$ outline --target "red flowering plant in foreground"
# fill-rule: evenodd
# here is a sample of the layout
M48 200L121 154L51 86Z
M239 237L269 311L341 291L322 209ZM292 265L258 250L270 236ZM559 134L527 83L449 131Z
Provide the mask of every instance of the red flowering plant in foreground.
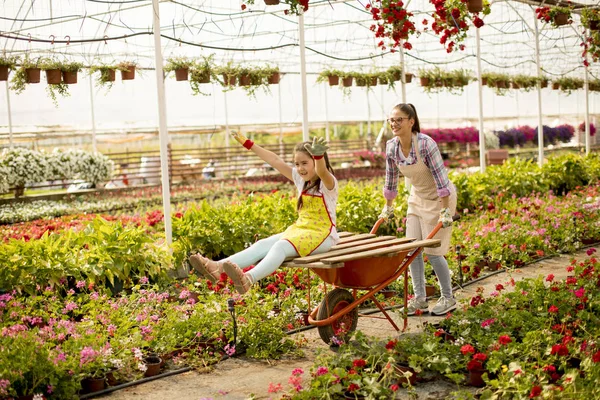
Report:
M381 39L377 45L382 50L389 48L393 53L400 44L402 40L408 40L409 36L417 32L414 24L410 19L414 14L407 11L402 1L386 0L373 0L371 3L366 5L366 9L371 12L373 19L376 23L369 28L375 33L375 37ZM410 42L406 41L401 45L408 50L412 49Z
M469 12L467 5L467 0L430 0L430 3L434 5L435 11L432 15L434 19L431 28L437 35L441 35L440 43L445 46L447 53L458 50L464 50L464 45L460 44L457 49L456 44L463 42L466 38L469 27L468 21L470 20L475 27L479 28L483 26L484 22L479 16L479 12ZM481 14L486 15L490 13L490 9L489 2L484 0ZM424 23L428 23L425 19Z

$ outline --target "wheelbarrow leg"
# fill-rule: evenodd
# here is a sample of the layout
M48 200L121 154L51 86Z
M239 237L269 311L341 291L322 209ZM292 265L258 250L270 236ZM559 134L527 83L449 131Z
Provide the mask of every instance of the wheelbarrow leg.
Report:
M371 299L376 305L380 310L385 317L390 323L396 331L399 331L400 330L393 320L392 320L386 311L380 303L375 297L372 297Z
M403 326L402 333L406 330L408 322L407 310L408 304L408 267L404 272L404 297L403 301L404 303L403 322Z

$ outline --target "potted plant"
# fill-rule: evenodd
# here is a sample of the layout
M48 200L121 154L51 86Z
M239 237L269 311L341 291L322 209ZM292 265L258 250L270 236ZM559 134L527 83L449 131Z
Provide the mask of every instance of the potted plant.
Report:
M508 74L494 73L482 73L482 80L485 79L488 87L492 88L497 95L505 95L510 81L510 77Z
M124 61L117 64L117 69L121 71L121 76L122 80L131 80L135 79L135 74L137 66L138 65L134 62L130 61Z
M275 67L267 65L267 67L263 69L264 72L267 77L267 82L269 85L272 84L279 84L281 75L279 68L275 66Z
M477 28L481 28L484 24L483 20L479 17L479 12L470 12L467 3L460 0L428 0L435 6L435 11L433 15L434 19L432 26L434 33L441 36L440 43L444 45L448 53L458 50L464 50L464 46L462 43L466 38L469 27L469 21ZM488 0L483 0L481 13L487 16L490 12L490 6Z
M207 57L203 57L201 62L194 63L191 67L190 86L192 89L194 95L200 94L207 95L200 90L200 85L203 84L210 83L211 79L216 79L217 75L216 74L215 67L213 61L213 54Z
M567 76L563 76L553 82L560 86L560 90L568 95L570 95L573 90L582 89L584 85L583 79L577 78L572 78Z
M223 66L216 68L216 73L222 75L224 81L220 81L221 85L229 87L236 85L237 78L240 72L240 68L238 66L234 66L232 60Z
M78 62L66 62L62 63L60 68L62 73L63 82L66 84L77 84L77 75L80 69L83 68L83 64Z
M186 57L171 57L167 59L167 63L164 68L165 72L168 73L174 71L175 75L176 81L184 81L188 80L189 70L194 65L193 61Z
M110 89L114 83L115 79L116 79L115 72L118 68L116 65L94 65L90 67L89 73L92 74L97 71L101 73L100 74L97 80L97 86L104 86Z
M316 82L319 83L327 81L331 87L339 84L339 79L343 72L339 70L335 69L326 69L322 71L321 71L318 76Z
M8 81L9 71L14 70L18 61L18 57L14 56L0 56L0 81Z
M547 6L543 7L538 7L535 11L537 19L550 24L554 27L558 27L564 25L572 23L571 13L572 9L570 7L556 6L550 7Z
M45 88L56 107L58 106L57 95L58 94L64 97L69 96L68 88L67 84L63 82L61 69L63 64L59 61L54 59L45 59L40 64L41 69L45 71L48 85Z
M593 8L586 7L581 10L581 24L593 31L596 31L600 29L600 10Z
M365 6L371 14L375 24L370 27L379 41L377 45L381 50L385 50L389 48L391 52L395 52L402 40L408 40L409 36L416 33L416 28L414 24L411 20L413 13L407 11L402 1L386 0L373 0ZM401 45L408 50L412 49L410 42L406 41Z
M11 84L10 88L19 94L24 90L26 84L35 83L40 83L40 65L41 59L39 58L33 60L26 56L22 63L20 67L15 73L11 80Z
M518 74L511 77L511 85L513 89L520 89L526 91L530 91L537 86L537 82L541 80L536 77L522 74ZM546 83L547 85L547 80Z

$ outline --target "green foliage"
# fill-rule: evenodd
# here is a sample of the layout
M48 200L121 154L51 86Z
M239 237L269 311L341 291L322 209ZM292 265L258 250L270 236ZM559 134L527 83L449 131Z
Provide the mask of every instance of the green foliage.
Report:
M16 95L22 93L27 83L27 75L26 70L30 68L40 68L41 58L34 59L30 59L28 54L22 62L20 68L16 71L11 80L11 84L10 89L15 91Z
M551 182L552 187L558 194L564 194L574 189L579 186L584 186L590 183L591 177L586 164L586 158L573 154L567 154L562 156L550 158L542 167L542 172L548 181Z

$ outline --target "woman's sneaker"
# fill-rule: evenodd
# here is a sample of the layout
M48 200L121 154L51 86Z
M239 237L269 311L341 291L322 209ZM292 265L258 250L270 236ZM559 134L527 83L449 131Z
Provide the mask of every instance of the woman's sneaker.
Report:
M436 305L432 308L431 313L433 315L443 315L456 308L457 306L456 300L453 298L448 298L441 296L443 297L440 297Z
M413 298L409 300L408 299L407 308L407 316L411 316L416 314L419 309L421 313L428 313L429 311L429 306L427 301L425 300L418 300L417 298ZM401 315L404 311L404 307L403 306L400 310Z

